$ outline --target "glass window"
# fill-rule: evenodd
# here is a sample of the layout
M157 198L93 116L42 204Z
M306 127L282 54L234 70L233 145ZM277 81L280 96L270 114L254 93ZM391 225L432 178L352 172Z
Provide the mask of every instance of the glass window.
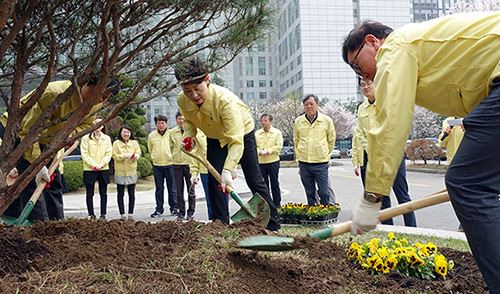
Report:
M258 69L259 75L266 75L266 62L265 57L258 57Z
M254 97L254 93L253 92L249 92L248 94L247 92L247 98L248 100L252 100L256 97Z
M259 92L259 99L266 99L267 97L267 93L265 92Z
M253 75L254 70L253 69L253 57L246 57L246 75Z
M252 80L247 80L246 83L247 88L253 88L254 86L254 81Z
M301 44L301 38L300 29L300 25L297 25L296 29L295 27L295 41L296 49L298 50L300 48Z
M259 87L266 87L266 80L259 80Z

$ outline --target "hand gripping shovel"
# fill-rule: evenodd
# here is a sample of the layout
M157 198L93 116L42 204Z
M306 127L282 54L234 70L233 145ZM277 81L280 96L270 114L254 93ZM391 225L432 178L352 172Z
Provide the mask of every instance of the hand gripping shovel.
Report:
M17 219L8 217L2 216L1 222L8 224L13 224L23 226L27 226L31 225L31 222L27 220L27 218L33 209L36 203L46 186L46 182L42 180L38 185L36 189L28 202ZM50 177L54 173L57 168L64 158L72 152L78 145L78 141L75 141L71 147L65 151L64 155L58 158L54 158L54 159L48 169L49 175Z
M247 204L229 185L226 188L230 195L237 203L241 208L241 209L231 216L231 220L236 223L245 220L252 220L261 224L266 227L270 219L270 210L269 205L263 197L257 193L254 194ZM205 159L198 156L181 148L181 150L189 156L197 160L205 166L212 175L213 177L217 179L220 184L221 180L221 177L217 170Z
M308 247L308 241L316 239L322 240L345 233L350 231L352 221L347 221L335 226L310 233L304 237L299 237L295 238L289 237L269 236L265 235L261 236L254 236L243 239L236 246L240 248L262 251L288 251ZM399 215L405 214L420 209L449 201L448 193L444 189L444 191L433 194L425 198L409 202L390 208L382 210L379 217L380 221L386 220Z

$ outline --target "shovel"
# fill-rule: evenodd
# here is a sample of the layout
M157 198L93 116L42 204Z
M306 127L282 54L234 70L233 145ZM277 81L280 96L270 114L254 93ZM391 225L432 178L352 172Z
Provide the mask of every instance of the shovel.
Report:
M27 218L33 209L36 203L46 186L46 183L43 179L38 185L27 204L25 206L20 215L18 219L14 218L5 216L1 216L0 222L5 224L12 225L28 226L32 224ZM49 175L50 177L54 173L57 168L64 158L68 155L77 147L79 142L75 141L71 147L65 151L65 152L62 156L58 158L54 158L54 159L48 169Z
M310 233L304 237L291 237L269 236L265 235L248 237L238 242L237 247L247 249L262 251L288 251L307 247L309 242L317 239L322 240L348 232L350 232L352 221L347 221L335 226ZM419 209L443 203L450 200L448 194L445 190L434 194L433 194L425 198L409 202L390 208L382 210L379 217L380 221L386 220L399 215L406 214Z
M231 220L235 223L246 220L252 220L261 224L266 227L270 219L270 210L269 205L263 197L257 193L253 194L252 198L246 203L230 186L226 186L226 190L229 194L237 203L241 208L241 209L231 216ZM204 165L212 175L220 184L221 180L221 177L217 170L205 159L198 156L193 153L185 151L182 147L181 150L189 156L195 159Z

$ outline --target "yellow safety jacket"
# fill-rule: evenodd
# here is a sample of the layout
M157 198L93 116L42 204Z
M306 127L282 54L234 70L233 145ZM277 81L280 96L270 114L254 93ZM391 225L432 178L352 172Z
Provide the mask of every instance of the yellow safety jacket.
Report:
M137 176L137 160L134 160L129 159L129 154L135 154L137 157L137 159L141 156L141 152L139 144L136 140L130 140L126 143L119 140L113 141L112 150L112 156L114 160L115 176Z
M152 158L153 165L158 166L167 166L173 164L170 144L170 134L168 128L162 136L157 130L150 133L147 140L147 146Z
M368 135L369 157L366 180L366 191L389 195L396 173L401 162L403 150L411 127L414 105L417 104L442 115L464 117L469 113L488 95L492 80L500 75L500 13L471 13L452 15L422 23L410 24L396 30L388 36L376 54L377 70L374 81L375 85L376 109L375 119Z
M330 156L334 149L336 134L332 119L328 116L318 112L316 120L311 124L306 117L306 114L301 115L295 119L294 128L294 151L296 160L301 162L310 163L325 163L330 161Z
M464 136L464 132L461 126L454 126L448 136L443 140L442 139L448 126L448 120L456 118L454 117L449 117L443 121L441 133L439 135L438 140L440 147L446 148L446 156L448 163L451 163L454 156Z
M92 133L92 139L89 134L85 135L82 139L80 145L81 155L83 162L84 166L84 170L89 171L93 170L92 168L98 165L103 165L103 169L102 167L101 170L108 170L110 161L112 156L112 147L111 138L102 132L98 140Z
M181 150L181 145L183 133L180 128L181 127L177 126L170 130L169 129L170 141L170 145L172 157L173 164L176 165L188 165L190 161L190 157L183 152Z
M279 158L279 154L283 146L283 139L282 132L278 129L271 126L270 130L267 133L263 128L256 131L255 134L257 149L258 152L263 149L264 149L270 153L263 155L258 154L258 159L260 164L272 163L280 160Z

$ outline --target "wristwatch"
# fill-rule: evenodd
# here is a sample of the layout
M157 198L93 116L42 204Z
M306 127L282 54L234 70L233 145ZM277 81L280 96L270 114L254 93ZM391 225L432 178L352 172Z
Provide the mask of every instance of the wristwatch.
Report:
M384 197L384 195L376 193L369 192L365 191L363 196L365 200L366 200L371 203L378 203L382 201L382 197Z

